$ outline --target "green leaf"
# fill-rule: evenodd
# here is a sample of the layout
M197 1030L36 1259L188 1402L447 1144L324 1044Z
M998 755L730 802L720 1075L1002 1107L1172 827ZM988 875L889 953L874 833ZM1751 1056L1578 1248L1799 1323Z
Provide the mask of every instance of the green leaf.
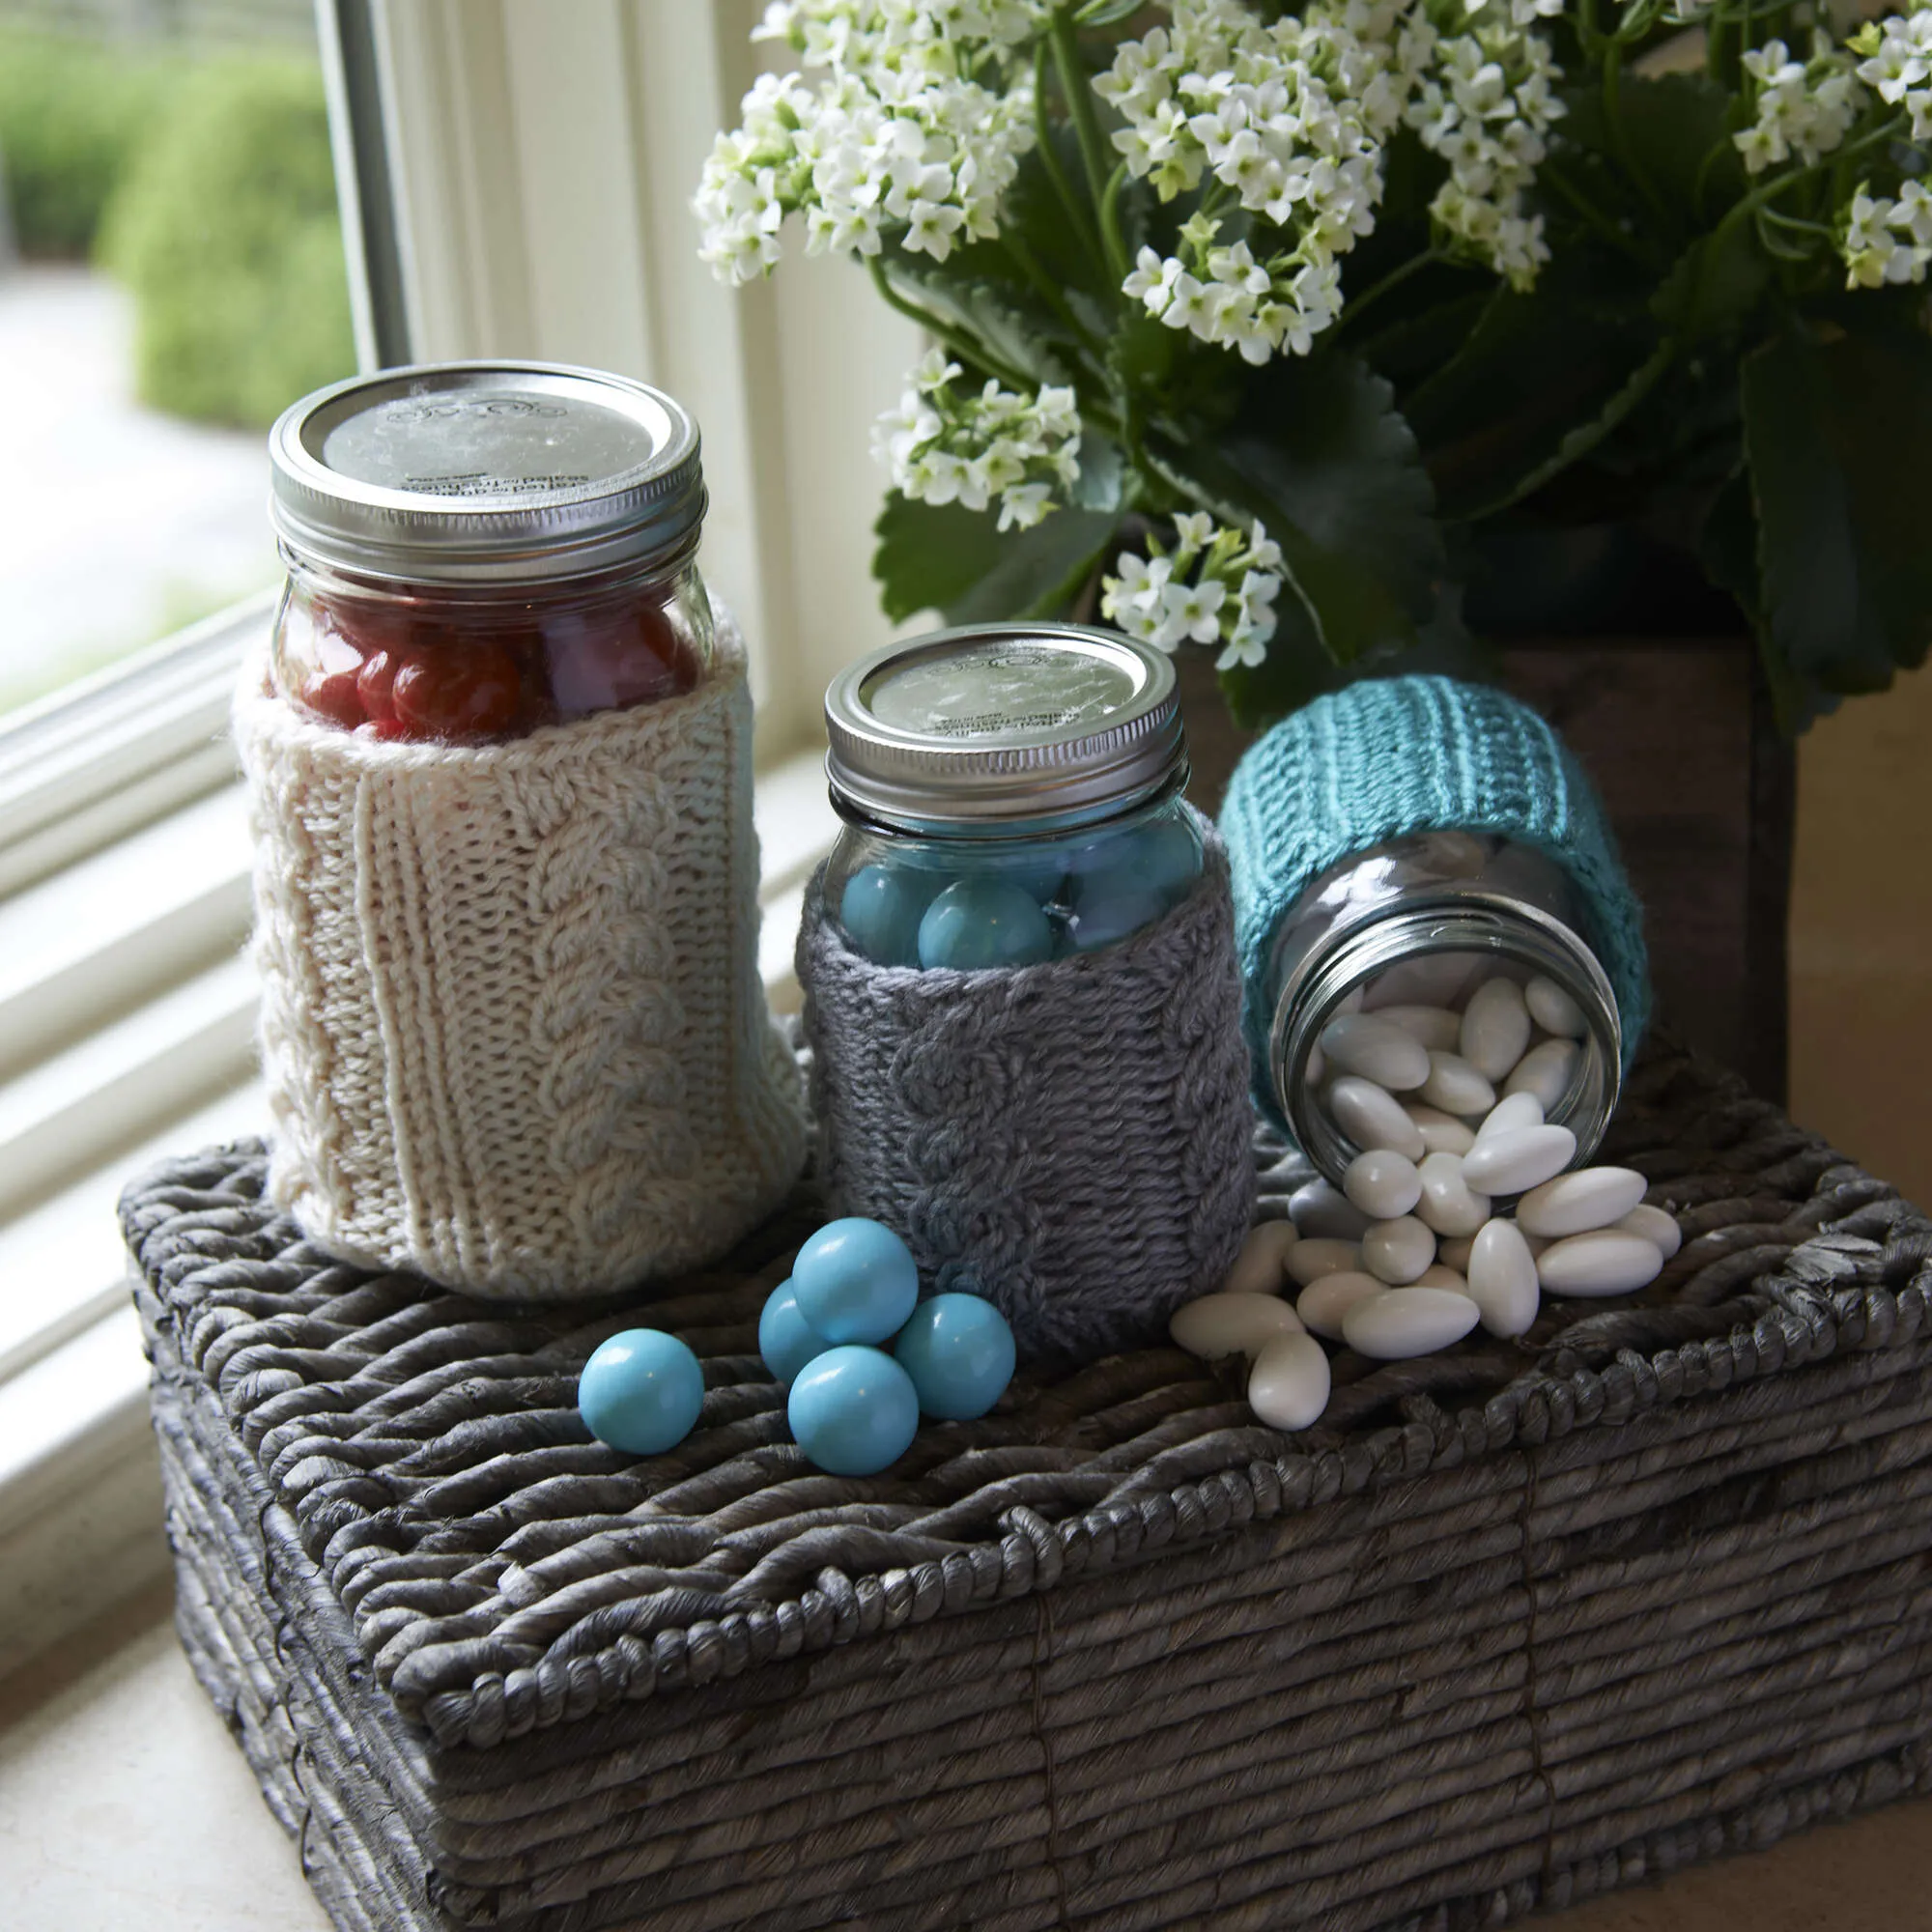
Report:
M1408 396L1405 407L1446 520L1478 515L1557 456L1566 439L1605 409L1655 342L1655 327L1644 317L1598 300L1548 270L1536 289L1526 294L1499 290L1459 352Z
M1471 637L1461 619L1461 588L1444 582L1435 612L1408 642L1390 641L1373 647L1350 666L1338 666L1325 654L1307 624L1289 622L1278 628L1263 665L1223 671L1219 681L1236 722L1245 727L1262 728L1320 696L1361 678L1435 672L1473 681L1492 681L1497 672L1493 651Z
M1172 478L1227 520L1261 518L1285 554L1292 593L1302 599L1320 647L1336 663L1349 663L1378 645L1413 639L1417 621L1431 611L1443 558L1431 488L1407 425L1394 408L1391 387L1357 358L1333 354L1318 360L1294 357L1273 362L1243 389L1240 413L1215 436L1150 438L1150 450Z
M1721 227L1691 244L1678 260L1653 298L1652 311L1664 328L1685 344L1709 338L1728 338L1739 333L1764 300L1772 286L1772 268L1747 220Z
M1075 14L1076 24L1085 27L1111 25L1125 19L1141 10L1145 0L1086 0L1086 4L1079 7Z
M1068 368L1055 345L1060 326L1035 305L1030 290L948 273L936 266L911 266L911 258L895 255L885 259L885 271L897 294L980 344L1001 365L1025 377L1036 385L1069 382Z
M1687 233L1700 225L1697 196L1701 183L1706 209L1725 208L1743 190L1746 179L1741 158L1732 143L1734 94L1700 72L1673 72L1646 77L1625 71L1618 89L1619 117L1625 148L1638 160L1653 190ZM1617 159L1600 87L1567 90L1565 99L1570 111L1561 124L1564 142Z
M996 511L975 512L955 505L931 506L891 493L875 525L874 577L881 584L881 605L889 618L899 622L936 606L951 623L1058 615L1065 610L1110 546L1121 520L1119 510L1057 509L1029 530L1000 532Z
M1763 606L1773 649L1791 676L1804 686L1841 695L1882 690L1899 669L1922 663L1932 632L1932 481L1923 453L1932 445L1932 340L1845 334L1824 344L1786 334L1748 357L1743 375L1745 441L1759 529L1758 557Z

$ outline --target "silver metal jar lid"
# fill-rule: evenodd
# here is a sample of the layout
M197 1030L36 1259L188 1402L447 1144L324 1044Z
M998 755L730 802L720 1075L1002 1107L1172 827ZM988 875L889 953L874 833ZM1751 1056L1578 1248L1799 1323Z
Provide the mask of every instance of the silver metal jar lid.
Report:
M270 431L271 519L277 533L297 555L367 577L411 582L487 583L570 577L668 553L695 543L706 505L696 423L675 400L639 382L586 369L533 362L491 361L417 365L343 382L294 404Z
M1010 623L958 627L888 646L841 670L826 691L827 774L835 801L868 818L908 828L992 832L1025 821L1044 828L1122 810L1184 781L1187 761L1173 666L1162 653L1117 634L1069 625Z

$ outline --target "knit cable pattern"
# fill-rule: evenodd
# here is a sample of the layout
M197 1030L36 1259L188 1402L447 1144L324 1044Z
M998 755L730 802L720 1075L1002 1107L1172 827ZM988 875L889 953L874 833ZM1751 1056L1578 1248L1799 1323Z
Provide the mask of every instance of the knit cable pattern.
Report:
M723 611L712 675L694 693L656 706L598 715L505 744L469 748L374 742L310 722L264 690L259 662L247 671L234 710L257 839L255 953L263 979L260 1046L277 1134L270 1193L330 1252L372 1267L408 1267L472 1293L540 1299L593 1295L714 1258L778 1204L804 1165L808 1135L797 1067L770 1020L756 966L758 857L751 814L751 707L742 637Z
M1164 918L1116 946L1034 967L970 972L877 966L852 951L823 906L821 876L810 887L797 952L824 1192L837 1211L880 1219L907 1239L928 1290L981 1293L1006 1313L1024 1354L1085 1357L1154 1339L1179 1302L1219 1286L1249 1226L1255 1196L1225 852L1206 823L1207 870L1193 894Z
M1578 885L1589 916L1584 938L1595 952L1618 999L1627 1072L1649 1019L1650 996L1641 909L1622 867L1606 814L1586 775L1554 730L1528 707L1495 689L1419 675L1361 681L1318 699L1272 728L1243 756L1231 781L1219 822L1230 852L1236 906L1236 940L1246 995L1244 1016L1259 1098L1271 1108L1267 1057L1266 954L1272 932L1310 880L1353 854L1395 837L1422 831L1458 828L1505 836L1540 850L1563 867Z

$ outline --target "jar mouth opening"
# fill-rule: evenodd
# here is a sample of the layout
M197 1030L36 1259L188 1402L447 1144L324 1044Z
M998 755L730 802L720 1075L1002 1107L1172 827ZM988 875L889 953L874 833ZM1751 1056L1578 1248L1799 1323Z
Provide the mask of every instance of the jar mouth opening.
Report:
M1183 794L1192 771L1183 752L1172 765L1148 782L1116 795L1063 808L1017 811L1009 816L952 816L937 810L886 810L875 801L855 798L840 786L833 759L828 755L828 795L839 819L862 831L962 842L1048 840L1166 804Z
M1552 979L1583 1010L1588 1029L1567 1089L1545 1118L1571 1128L1577 1138L1576 1165L1587 1162L1602 1140L1621 1091L1622 1023L1613 989L1589 946L1566 923L1520 901L1464 893L1434 904L1411 905L1336 934L1332 944L1310 954L1281 990L1268 1038L1269 1069L1292 1137L1323 1175L1338 1185L1351 1160L1362 1151L1343 1133L1298 1072L1350 993L1392 966L1433 953L1486 954Z

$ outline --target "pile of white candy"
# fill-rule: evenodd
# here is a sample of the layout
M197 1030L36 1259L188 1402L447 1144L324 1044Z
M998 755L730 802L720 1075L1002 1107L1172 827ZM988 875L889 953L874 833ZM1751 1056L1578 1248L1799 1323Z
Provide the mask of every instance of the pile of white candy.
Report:
M1577 1006L1549 979L1482 978L1459 1013L1444 1006L1392 1004L1344 1012L1322 1030L1310 1083L1326 1079L1326 1101L1338 1125L1359 1149L1339 1190L1318 1179L1292 1197L1290 1220L1263 1222L1250 1236L1222 1291L1183 1305L1169 1324L1176 1345L1203 1358L1240 1353L1252 1360L1247 1400L1261 1421L1290 1431L1317 1421L1329 1401L1330 1373L1321 1335L1377 1359L1404 1359L1443 1350L1480 1325L1505 1340L1528 1331L1544 1293L1579 1297L1627 1294L1650 1283L1682 1241L1673 1216L1643 1202L1647 1179L1633 1169L1605 1166L1565 1172L1577 1152L1574 1133L1544 1119L1569 1087L1585 1026ZM1502 1196L1518 1196L1513 1218L1492 1208Z

